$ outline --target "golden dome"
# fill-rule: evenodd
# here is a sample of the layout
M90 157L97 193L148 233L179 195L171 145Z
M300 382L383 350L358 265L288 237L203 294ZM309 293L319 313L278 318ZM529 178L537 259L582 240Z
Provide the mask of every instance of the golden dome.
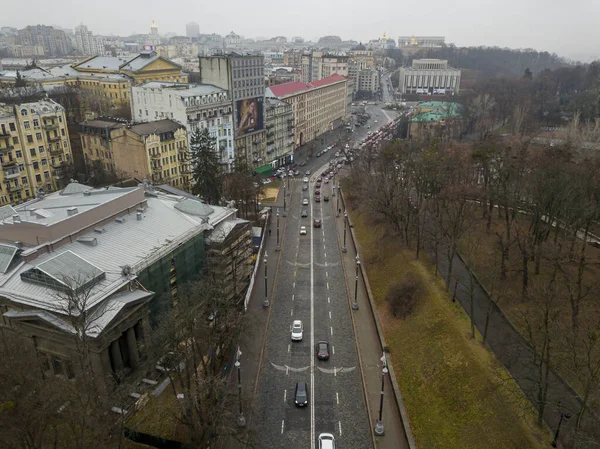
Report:
M151 26L151 28L158 28L153 19Z

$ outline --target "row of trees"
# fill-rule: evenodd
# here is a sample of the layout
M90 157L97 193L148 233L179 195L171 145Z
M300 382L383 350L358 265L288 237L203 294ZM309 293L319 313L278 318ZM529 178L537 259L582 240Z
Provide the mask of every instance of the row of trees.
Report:
M454 265L459 250L468 264L484 280L493 300L509 308L523 335L535 350L537 371L533 376L538 389L536 404L541 422L547 405L548 369L556 368L576 386L584 404L575 412L579 428L589 406L597 407L600 381L600 323L597 306L600 297L597 292L599 253L588 242L600 219L600 158L595 147L583 147L578 139L568 140L561 146L550 147L522 137L500 138L488 134L482 139L471 143L394 141L380 149L367 149L353 166L348 199L365 207L390 226L394 234L420 258L425 250L431 254L436 267L443 261L446 268L446 286L451 291L455 284ZM465 286L470 295L471 317L474 317L474 287L476 280L472 276ZM487 339L487 323L482 338ZM475 337L475 326L472 320L472 332Z

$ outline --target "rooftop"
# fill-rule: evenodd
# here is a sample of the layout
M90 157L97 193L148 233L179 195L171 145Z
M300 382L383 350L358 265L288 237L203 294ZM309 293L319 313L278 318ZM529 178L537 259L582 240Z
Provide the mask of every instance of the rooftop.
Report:
M272 97L281 98L296 94L305 91L337 83L342 81L346 81L346 78L338 74L335 74L323 79L309 83L297 82L291 82L274 85L267 88L267 95Z
M169 89L177 92L182 97L187 97L207 95L215 93L223 93L228 92L224 89L210 84L186 84L171 82L164 82L152 81L135 88L154 89Z
M147 136L153 134L160 134L169 132L173 132L179 129L185 129L184 126L170 119L163 119L154 121L136 124L132 125L129 129L133 132L139 135L143 136Z

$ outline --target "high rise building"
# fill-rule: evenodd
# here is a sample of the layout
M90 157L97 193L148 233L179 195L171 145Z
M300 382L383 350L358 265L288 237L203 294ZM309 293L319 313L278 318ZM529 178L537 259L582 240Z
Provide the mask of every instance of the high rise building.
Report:
M404 67L400 69L399 76L399 90L402 93L417 94L457 94L459 91L461 75L461 70L449 67L447 60L433 59L417 59L412 62L412 67Z
M56 29L50 26L40 25L30 26L18 31L15 40L15 45L38 46L43 46L45 56L57 56L69 54L71 50L70 40L67 37L64 31Z
M198 38L200 34L200 31L199 24L195 22L189 22L186 26L186 36L190 38Z
M0 172L0 205L21 202L35 197L40 189L47 193L60 187L64 176L63 170L67 170L71 163L71 148L67 126L65 108L50 99L37 102L27 103L10 106L0 106L0 164L3 168Z
M260 55L231 53L224 55L212 56L199 58L200 77L200 84L211 84L227 90L232 103L234 122L234 150L237 164L243 164L250 170L257 170L263 167L270 169L266 156L266 143L264 123L264 97L265 93L264 70L264 57Z
M302 72L302 82L308 83L326 78L334 74L336 74L348 77L348 56L339 56L326 54L322 52L314 51L303 55L301 60Z
M84 55L89 56L104 55L105 38L98 36L94 36L87 26L81 24L75 28L75 37L77 49Z

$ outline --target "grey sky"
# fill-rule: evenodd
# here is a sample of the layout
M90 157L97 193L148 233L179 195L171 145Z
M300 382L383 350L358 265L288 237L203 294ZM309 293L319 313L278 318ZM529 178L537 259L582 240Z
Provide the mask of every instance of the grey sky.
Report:
M156 21L160 33L172 32L185 35L185 23L192 20L200 24L201 32L226 34L232 30L246 37L283 35L289 37L298 35L308 39L328 34L365 41L381 36L385 32L396 40L399 35L445 35L447 41L460 45L494 45L515 48L532 48L554 52L563 56L580 59L600 58L600 0L572 0L565 2L553 0L432 0L413 2L409 1L387 0L372 2L361 0L255 0L201 1L181 0L174 2L154 0L103 0L99 3L81 2L74 3L70 0L53 0L51 9L47 0L20 0L16 2L5 2L0 17L0 26L22 27L31 24L59 25L70 29L83 22L96 34L118 34L147 33L152 20Z

